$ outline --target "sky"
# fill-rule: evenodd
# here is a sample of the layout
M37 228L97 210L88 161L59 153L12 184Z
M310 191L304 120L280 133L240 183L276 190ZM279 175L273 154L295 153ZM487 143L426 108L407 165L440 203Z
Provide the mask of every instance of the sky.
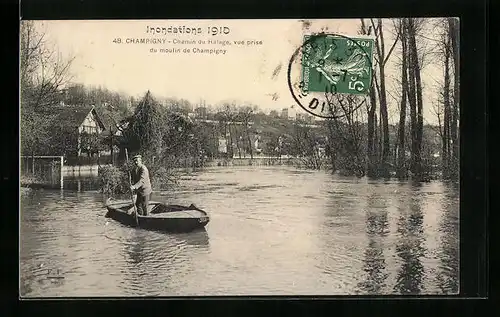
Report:
M215 105L232 100L254 104L264 111L279 110L294 105L294 111L303 111L295 102L288 88L287 79L288 63L294 51L300 46L304 32L300 20L156 20L66 21L38 21L40 29L45 31L49 41L53 42L63 57L75 56L71 69L73 81L87 85L98 86L140 97L149 89L155 96L181 98L197 103L203 100L208 104ZM436 124L437 119L432 110L432 104L437 98L434 87L435 81L442 78L441 66L432 64L423 69L424 93L424 122ZM356 36L360 23L359 19L332 19L328 20L312 20L311 32L326 26L329 31L349 36ZM398 120L397 92L391 86L398 86L390 79L399 75L396 65L399 58L399 44L388 63L389 113L391 123ZM147 32L149 26L155 28L186 27L201 34L183 33L153 34ZM386 51L392 44L391 25L388 21L386 28ZM219 54L195 53L194 48L219 50ZM152 39L166 41L162 43L129 43L132 39L136 41ZM209 27L215 27L223 33L229 30L229 34L209 35ZM180 44L173 41L194 41L205 40L206 44ZM229 41L232 45L208 44L207 40L218 41ZM174 52L160 52L160 49L180 49ZM273 72L281 64L281 71L274 77ZM245 41L245 45L236 45L234 41ZM188 54L182 51L187 48L192 49ZM273 95L278 96L277 100L273 100Z

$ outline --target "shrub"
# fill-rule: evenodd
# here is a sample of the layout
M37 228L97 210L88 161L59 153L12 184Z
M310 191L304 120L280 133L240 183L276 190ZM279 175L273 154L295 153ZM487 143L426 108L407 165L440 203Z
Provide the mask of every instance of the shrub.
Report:
M100 183L100 188L103 193L110 194L120 194L125 193L129 191L129 181L128 176L127 167L128 166L124 165L119 167L115 166L108 166L100 167L98 172Z
M177 184L178 177L173 169L162 166L156 167L155 165L150 172L152 173L151 177L152 187L158 189L165 189L172 186Z
M125 164L121 166L104 166L99 168L100 191L107 194L121 194L128 193L130 185L129 180L128 170L132 168L133 163L129 162L129 165ZM178 177L174 169L156 164L151 166L146 165L148 168L150 173L150 177L152 188L158 190L165 189L173 185L177 184L177 179Z
M31 193L31 189L26 187L20 187L20 196L23 197L29 195Z
M22 187L28 187L31 185L41 183L44 181L41 178L35 175L21 175L20 178L20 183Z

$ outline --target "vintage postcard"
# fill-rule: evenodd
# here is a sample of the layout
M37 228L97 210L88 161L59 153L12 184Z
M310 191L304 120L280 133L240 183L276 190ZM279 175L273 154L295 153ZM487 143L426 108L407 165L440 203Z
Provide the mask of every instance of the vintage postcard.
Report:
M20 21L20 62L20 294L22 298L49 297L237 296L242 295L446 295L459 293L459 53L459 19L451 17L429 18L365 18L361 19L189 20L142 20Z

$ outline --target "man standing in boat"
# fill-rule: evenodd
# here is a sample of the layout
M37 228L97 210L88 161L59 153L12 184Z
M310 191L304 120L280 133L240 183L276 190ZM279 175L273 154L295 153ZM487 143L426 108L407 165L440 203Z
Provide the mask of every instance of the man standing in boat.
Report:
M134 155L133 160L135 167L131 172L131 176L133 185L131 187L132 191L135 191L137 195L136 202L135 202L137 209L138 213L147 217L148 211L147 205L148 206L150 198L152 191L149 172L146 166L142 163L142 159L141 155Z

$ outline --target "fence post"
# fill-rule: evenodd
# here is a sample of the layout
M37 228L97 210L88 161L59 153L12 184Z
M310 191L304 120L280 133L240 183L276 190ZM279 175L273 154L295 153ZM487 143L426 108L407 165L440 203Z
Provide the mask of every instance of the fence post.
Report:
M60 188L63 189L63 172L64 158L62 155L60 158Z

